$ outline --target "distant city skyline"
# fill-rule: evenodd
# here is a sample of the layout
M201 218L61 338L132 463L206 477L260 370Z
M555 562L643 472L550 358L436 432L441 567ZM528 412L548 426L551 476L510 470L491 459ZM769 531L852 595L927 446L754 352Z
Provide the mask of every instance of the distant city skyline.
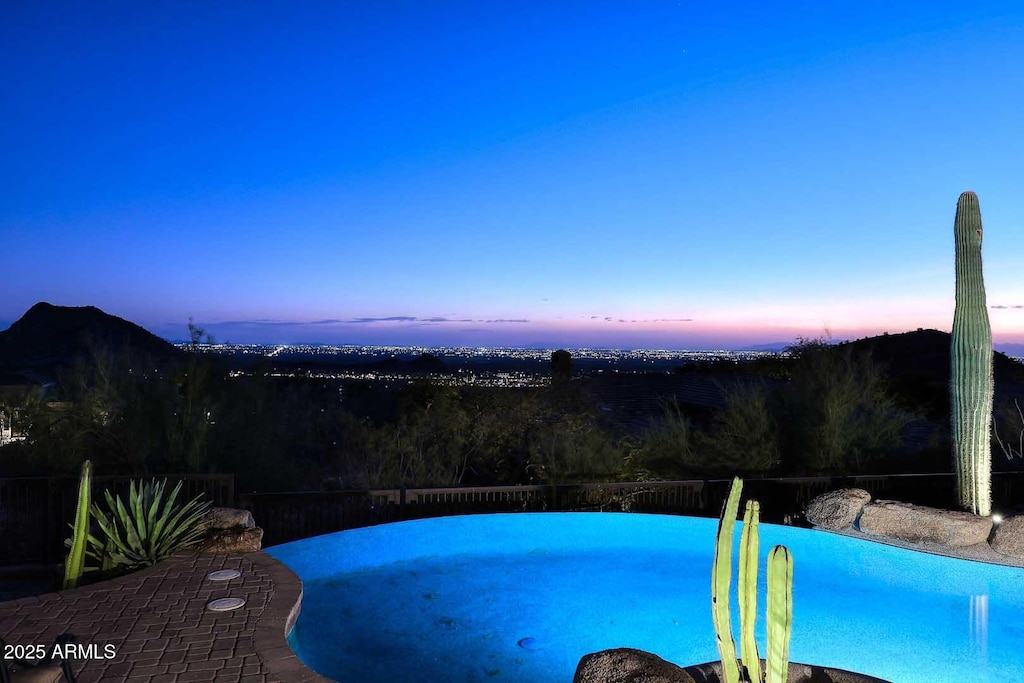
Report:
M63 306L94 305L171 340L186 338L189 317L221 342L280 343L731 349L830 335L837 340L931 328L949 331L953 313L953 215L961 191L978 192L985 229L983 253L990 316L995 343L1024 343L1023 204L1019 189L1019 160L1024 157L1024 6L1014 2L821 3L813 6L711 5L685 2L419 3L394 1L376 3L221 3L188 7L126 2L87 6L21 3L5 9L0 60L0 144L7 162L0 166L0 330L40 300Z

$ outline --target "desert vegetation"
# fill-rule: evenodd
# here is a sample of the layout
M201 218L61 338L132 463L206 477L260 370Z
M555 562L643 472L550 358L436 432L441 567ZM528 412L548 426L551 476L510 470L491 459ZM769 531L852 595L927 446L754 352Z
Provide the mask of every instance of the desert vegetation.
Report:
M729 393L726 407L701 416L668 399L660 415L636 433L624 433L610 424L581 381L563 379L545 387L519 389L445 386L425 379L398 386L278 376L259 366L243 376L232 376L211 356L196 353L162 366L139 356L96 347L89 358L61 372L48 401L34 393L6 411L18 410L25 439L0 448L0 471L4 476L74 475L83 460L92 459L97 472L150 476L166 473L236 473L240 490L260 490L552 483L741 475L891 472L890 455L900 447L903 426L916 413L905 395L893 391L882 366L867 353L819 340L798 340L787 356L731 369L761 378ZM1019 435L1019 413L1005 409L997 423L1003 434Z

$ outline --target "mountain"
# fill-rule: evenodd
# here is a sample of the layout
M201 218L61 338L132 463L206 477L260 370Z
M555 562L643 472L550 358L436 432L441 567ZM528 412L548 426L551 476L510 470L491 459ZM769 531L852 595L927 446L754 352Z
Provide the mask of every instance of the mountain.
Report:
M0 333L0 369L29 376L54 378L58 367L69 367L79 358L88 358L96 348L105 348L117 354L126 349L149 356L158 361L181 358L185 353L139 326L91 306L81 307L67 307L41 302L33 306L6 330Z
M890 364L890 369L897 368L902 372L921 373L948 383L950 372L950 360L951 334L933 329L917 329L919 330L897 334L889 334L846 342L840 346L848 345L859 351L863 350L870 351L876 360ZM1011 358L1001 351L995 350L993 360L993 370L997 381L1024 381L1024 364Z
M949 413L949 384L951 373L950 351L951 333L930 329L920 329L915 331L898 334L890 334L846 342L839 346L849 346L858 352L869 352L874 360L884 366L894 392L925 409L929 416L945 420ZM1001 351L994 351L993 369L996 405L1016 397L1024 397L1024 364L1009 357Z
M1024 357L1024 344L1018 343L998 343L994 345L996 349L1008 355L1018 357Z
M748 351L771 352L779 352L784 350L789 347L793 346L795 342L793 341L786 342L782 341L750 345L733 349L735 351Z

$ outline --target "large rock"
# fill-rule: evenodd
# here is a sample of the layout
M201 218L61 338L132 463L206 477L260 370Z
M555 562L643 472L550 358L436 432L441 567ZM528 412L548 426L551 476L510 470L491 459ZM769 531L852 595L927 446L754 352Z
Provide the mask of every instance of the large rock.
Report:
M805 516L808 522L817 527L832 530L841 530L850 528L856 522L864 507L871 499L870 493L864 489L854 488L844 488L817 496L805 507Z
M961 511L950 511L893 501L879 500L865 506L858 521L858 528L864 533L907 541L936 543L952 547L965 547L987 542L992 526L992 519Z
M258 527L248 529L243 528L215 530L204 540L197 544L196 548L199 552L225 554L256 552L261 551L263 529Z
M680 667L664 660L654 654L630 648L617 648L585 655L579 663L572 683L693 683L694 679Z
M1024 559L1024 514L1004 519L997 527L991 542L991 546L995 551L1008 556Z
M251 512L247 510L230 508L211 508L204 518L203 522L208 529L226 529L243 528L250 529L255 527L255 523Z
M724 682L720 662L712 662L683 668L666 661L651 653L629 648L618 648L585 655L581 660L574 676L573 683L720 683ZM788 683L888 683L881 679L841 670L795 663L790 663L788 674Z
M251 511L229 508L212 508L204 518L203 523L206 529L206 537L195 547L199 552L210 553L243 553L260 551L262 545L263 529L256 526Z

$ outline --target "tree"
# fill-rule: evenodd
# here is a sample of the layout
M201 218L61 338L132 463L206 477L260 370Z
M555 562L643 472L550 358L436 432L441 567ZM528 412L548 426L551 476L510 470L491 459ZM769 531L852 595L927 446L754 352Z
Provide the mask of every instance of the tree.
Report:
M190 350L193 354L198 353L198 348L201 343L207 344L211 344L215 343L214 338L203 329L195 324L193 318L189 316L188 326Z
M557 350L552 353L550 363L553 380L567 380L571 377L572 367L572 358L571 353L565 350Z

